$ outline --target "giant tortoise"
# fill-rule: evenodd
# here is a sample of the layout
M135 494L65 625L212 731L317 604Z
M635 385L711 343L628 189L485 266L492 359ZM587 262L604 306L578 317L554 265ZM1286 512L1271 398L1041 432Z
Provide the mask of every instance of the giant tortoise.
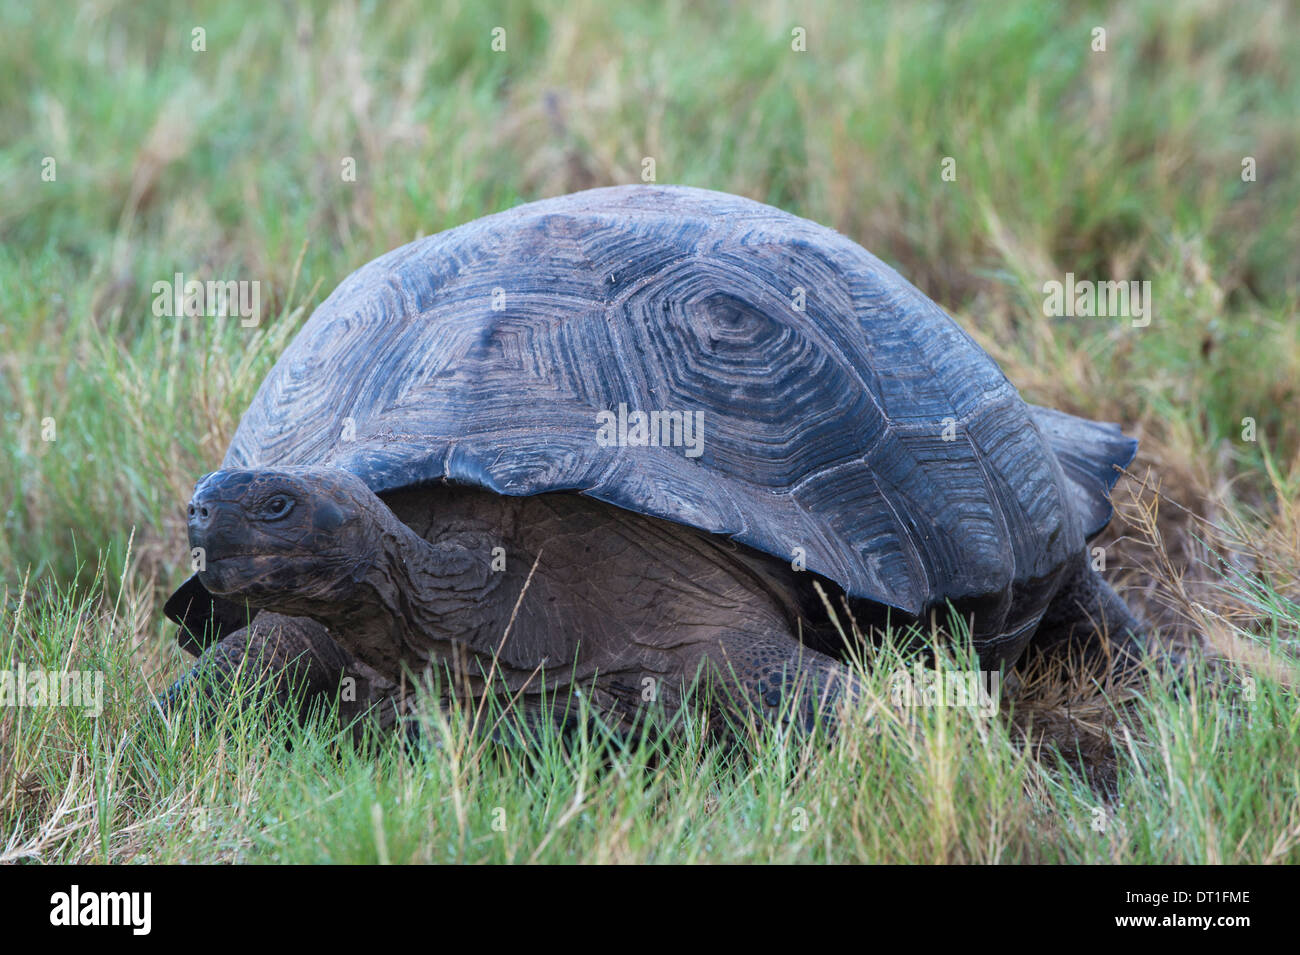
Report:
M348 676L363 688L354 711L377 707L385 725L400 708L398 689L434 669L468 695L503 693L546 718L557 700L576 690L622 725L655 703L675 708L709 679L737 707L780 719L817 717L854 685L843 644L815 584L849 607L865 627L923 621L935 612L962 618L984 669L1014 665L1028 649L1132 654L1144 638L1139 623L1086 559L1085 544L1110 521L1109 490L1137 447L1115 427L1027 404L991 358L935 304L863 248L832 230L751 200L692 187L628 186L592 190L523 205L396 248L355 272L318 308L260 386L219 469L198 481L187 511L190 544L203 563L165 607L202 669L225 672L255 659L282 694L291 672L308 697L334 693Z

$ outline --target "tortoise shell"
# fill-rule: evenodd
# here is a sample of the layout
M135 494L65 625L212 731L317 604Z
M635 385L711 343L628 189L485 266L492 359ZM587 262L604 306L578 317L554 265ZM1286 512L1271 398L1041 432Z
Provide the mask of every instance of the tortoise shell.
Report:
M318 308L270 372L242 420L222 467L329 464L350 470L378 494L445 480L514 496L567 490L732 539L822 575L856 597L915 615L945 602L981 608L980 632L1008 634L1039 614L1059 571L1110 507L1084 503L1026 403L991 358L936 305L870 253L835 231L748 199L685 187L628 186L598 189L528 204L410 243L358 269ZM1089 494L1110 489L1108 462L1083 463L1099 475ZM1023 593L1044 596L1015 611Z

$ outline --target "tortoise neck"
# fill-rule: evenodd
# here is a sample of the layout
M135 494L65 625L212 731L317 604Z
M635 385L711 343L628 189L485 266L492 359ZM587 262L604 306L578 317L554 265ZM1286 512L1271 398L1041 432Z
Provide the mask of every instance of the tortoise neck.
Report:
M430 542L399 520L386 505L376 499L375 515L377 543L373 560L350 600L342 602L325 622L338 642L368 664L390 677L399 672L403 664L418 669L432 659L447 659L461 643L463 621L482 608L494 582L489 570L490 547L481 534L463 531L444 534Z

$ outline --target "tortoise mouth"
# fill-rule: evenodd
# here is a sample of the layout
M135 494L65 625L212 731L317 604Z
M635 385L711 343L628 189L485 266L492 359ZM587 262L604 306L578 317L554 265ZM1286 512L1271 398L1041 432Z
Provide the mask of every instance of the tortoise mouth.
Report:
M308 557L316 557L315 552L305 549L283 550L268 550L242 551L235 552L221 551L215 557L208 551L208 562L245 558L267 558L279 560L291 560Z
M205 567L208 569L238 566L263 569L269 575L271 571L290 566L295 562L311 558L315 560L315 555L302 551L284 552L255 551L251 552L226 552L215 555L208 551L205 556Z
M256 563L264 554L236 554L206 555L204 567L197 575L210 593L226 595L233 593L257 580L257 576L249 572L256 570Z
M281 558L292 558L296 555L261 552L234 552L215 555L208 553L205 557L204 569L198 572L197 576L210 593L223 596L233 595L270 584L276 562Z
M321 564L321 556L308 550L289 551L245 551L210 553L206 554L204 568L196 574L203 586L214 596L234 596L262 601L294 598L321 581L318 574Z

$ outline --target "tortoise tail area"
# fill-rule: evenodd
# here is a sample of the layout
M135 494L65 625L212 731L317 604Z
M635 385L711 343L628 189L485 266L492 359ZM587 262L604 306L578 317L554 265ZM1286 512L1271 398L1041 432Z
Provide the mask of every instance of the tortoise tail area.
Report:
M1118 479L1121 469L1130 464L1136 454L1138 442L1122 433L1119 425L1094 421L1044 407L1028 405L1032 419L1059 461L1081 522L1085 538L1090 539L1101 532L1110 521L1112 510L1109 494Z

